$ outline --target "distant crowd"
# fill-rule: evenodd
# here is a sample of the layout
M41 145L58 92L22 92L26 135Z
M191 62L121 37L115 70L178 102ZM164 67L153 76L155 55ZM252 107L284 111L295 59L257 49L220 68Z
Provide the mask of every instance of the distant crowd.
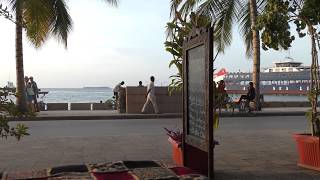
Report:
M27 76L24 77L25 87L25 94L28 108L33 112L39 112L40 110L38 104L37 98L39 98L39 90L37 84L32 76L29 77Z

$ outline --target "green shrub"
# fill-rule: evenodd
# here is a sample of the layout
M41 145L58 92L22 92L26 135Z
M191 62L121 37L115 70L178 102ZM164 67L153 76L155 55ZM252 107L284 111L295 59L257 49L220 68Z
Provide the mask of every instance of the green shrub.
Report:
M8 99L9 94L10 94L9 90L5 89L0 89L0 134L1 138L7 138L11 136L15 137L18 141L19 140L24 136L29 135L28 131L27 133L28 128L24 125L19 123L14 127L13 127L9 125L9 121L23 117L32 116L33 114L29 112L25 113L21 113L17 108L13 101Z

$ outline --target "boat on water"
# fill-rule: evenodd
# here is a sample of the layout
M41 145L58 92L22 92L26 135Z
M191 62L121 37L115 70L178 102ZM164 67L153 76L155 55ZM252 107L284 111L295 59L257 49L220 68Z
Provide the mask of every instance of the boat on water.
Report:
M291 58L286 58L284 61L274 62L273 67L267 68L262 69L260 75L260 92L263 94L277 94L300 95L306 95L310 88L310 82L311 78L310 73L310 66L303 66L303 63L295 61ZM217 81L224 80L226 85L226 89L228 93L233 94L242 94L247 92L247 88L250 81L252 81L252 72L229 72L225 69L221 69L218 73L214 74L214 79L217 83Z

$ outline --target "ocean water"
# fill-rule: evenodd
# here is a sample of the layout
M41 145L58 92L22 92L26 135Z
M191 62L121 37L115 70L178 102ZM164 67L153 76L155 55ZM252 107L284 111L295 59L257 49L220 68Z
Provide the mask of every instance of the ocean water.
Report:
M40 90L45 92L45 91L49 92L48 94L43 97L40 94L40 101L42 101L46 103L55 103L66 102L79 103L77 102L86 103L97 103L101 101L104 102L109 99L112 98L113 94L112 90L108 88L43 88Z
M76 103L80 102L83 103L97 103L101 101L105 102L107 100L111 98L112 98L113 94L112 90L107 88L52 88L42 88L41 91L48 91L49 93L43 97L40 95L39 101L42 101L46 103L63 103L61 102ZM282 102L289 102L296 101L300 102L304 101L308 101L306 96L302 96L298 95L297 96L289 95L264 95L264 100L267 102L273 101ZM240 95L229 95L234 99L236 99L240 97Z

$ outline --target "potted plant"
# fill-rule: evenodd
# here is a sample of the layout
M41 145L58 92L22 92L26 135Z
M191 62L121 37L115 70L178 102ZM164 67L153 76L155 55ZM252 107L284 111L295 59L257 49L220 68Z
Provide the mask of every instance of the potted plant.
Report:
M308 112L306 114L309 120L311 131L309 134L295 134L293 136L297 144L297 148L299 153L299 158L298 165L304 167L320 171L320 118L317 112L318 97L320 94L320 82L318 56L318 51L320 48L319 28L320 22L320 0L267 0L265 10L258 19L258 27L262 32L262 46L266 51L269 47L278 50L279 48L288 49L296 36L292 36L290 30L290 25L295 24L298 35L301 38L307 35L310 37L311 43L311 50L312 60L310 70L310 90L308 96L312 109Z
M172 147L172 157L174 162L179 166L183 166L182 146L182 144L183 132L178 128L172 129L164 128L167 133L168 137L169 135L168 141L171 143ZM218 128L219 120L219 118L218 113L215 113L214 118L214 128ZM219 142L215 140L214 141L214 146L217 145L219 145Z
M297 149L299 154L298 166L299 166L320 171L320 148L319 127L319 119L320 117L318 116L317 109L315 109L316 113L315 115L314 113L314 109L307 111L306 116L309 121L311 129L311 134L294 134L293 137L295 140L297 145ZM314 100L315 96L319 95L319 90L317 91L314 90L309 92L308 98L312 106L314 106L313 103L318 104Z
M169 135L168 141L171 143L172 147L172 157L174 162L179 166L183 166L182 147L181 149L182 142L182 138L183 134L181 130L180 132L180 129L171 129L163 128L166 130L168 137Z

